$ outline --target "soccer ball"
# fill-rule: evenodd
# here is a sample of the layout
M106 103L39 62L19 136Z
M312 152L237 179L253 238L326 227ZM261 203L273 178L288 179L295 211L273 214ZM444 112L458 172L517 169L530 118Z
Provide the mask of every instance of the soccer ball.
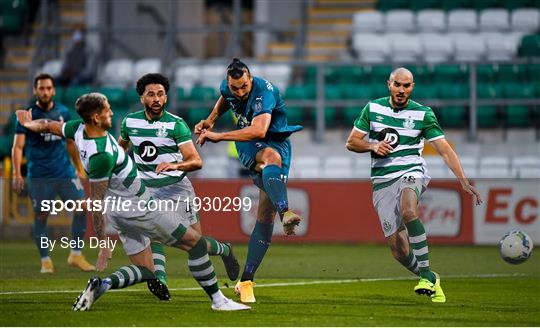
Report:
M499 243L500 254L503 260L509 263L514 264L519 264L525 262L530 256L532 252L533 248L533 244L530 237L522 231L516 230L512 230L502 237Z

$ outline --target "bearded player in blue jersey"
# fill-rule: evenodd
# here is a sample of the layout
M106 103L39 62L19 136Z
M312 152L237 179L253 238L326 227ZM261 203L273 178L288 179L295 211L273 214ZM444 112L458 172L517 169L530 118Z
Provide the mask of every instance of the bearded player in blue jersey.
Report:
M235 57L228 67L226 79L222 81L220 88L221 95L209 116L195 126L195 132L198 136L197 142L202 146L205 142L234 141L238 152L238 158L245 167L250 170L254 183L260 190L257 220L249 241L247 259L241 279L235 286L235 290L243 303L254 303L253 284L254 276L271 242L275 214L279 213L286 235L294 235L296 226L301 222L301 217L289 209L286 184L291 158L291 147L289 136L293 133L301 130L303 126L289 126L284 102L277 88L271 83L259 77L252 76L247 66ZM219 133L211 131L217 119L230 108L237 118L237 130Z
M28 171L28 187L35 215L32 231L41 259L41 273L53 274L54 270L53 262L49 256L47 247L42 247L41 242L42 236L48 238L47 229L47 218L49 213L41 210L42 200L54 200L58 195L63 201L85 199L84 190L78 176L84 176L82 166L73 141L66 143L66 139L47 133L34 133L17 123L12 151L13 173L13 189L19 194L24 187L25 182L21 172L21 164L24 150L26 155ZM37 101L28 109L32 115L33 119L47 119L64 122L70 120L71 116L67 108L61 104L53 100L55 95L55 86L53 77L47 74L40 74L34 78L33 92ZM92 271L96 268L88 263L76 243L68 258L68 264L84 271ZM73 240L83 239L86 231L86 212L73 212L72 235ZM77 169L77 176L70 160L70 156Z

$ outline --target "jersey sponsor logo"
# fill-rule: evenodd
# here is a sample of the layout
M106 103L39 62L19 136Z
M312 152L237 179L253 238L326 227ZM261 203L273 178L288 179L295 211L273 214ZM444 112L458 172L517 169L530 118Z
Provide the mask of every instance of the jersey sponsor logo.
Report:
M379 115L378 115L376 117L376 121L381 122L385 119L381 116Z
M407 129L413 129L415 125L414 121L410 116L408 119L407 117L403 123L403 127Z
M157 152L157 148L152 142L148 141L143 141L139 146L140 157L146 162L150 162L154 161L157 157L158 156Z
M385 128L379 132L379 141L384 141L389 142L390 146L394 148L398 146L399 142L399 134L395 129L391 128Z
M165 125L161 125L156 132L156 136L159 137L163 138L167 137L168 132L167 134L166 126Z

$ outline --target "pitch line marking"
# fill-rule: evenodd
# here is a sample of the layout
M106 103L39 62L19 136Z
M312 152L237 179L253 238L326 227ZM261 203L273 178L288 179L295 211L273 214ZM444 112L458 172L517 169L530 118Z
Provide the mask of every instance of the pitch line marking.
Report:
M320 280L308 281L290 282L278 283L256 284L257 288L264 287L276 287L299 286L326 284L341 284L346 283L369 282L389 281L398 280L414 280L418 277L389 277L387 278L367 278L353 279L331 280ZM454 279L463 278L488 278L511 277L526 277L532 275L516 273L517 274L487 274L465 275L451 275L441 276L444 278ZM46 291L14 291L0 292L0 296L5 295L43 294L64 293L80 293L80 290L48 290ZM200 290L200 287L188 287L184 288L169 288L169 291L193 291ZM142 292L148 289L131 289L110 290L110 292ZM233 288L229 287L221 286L221 289Z

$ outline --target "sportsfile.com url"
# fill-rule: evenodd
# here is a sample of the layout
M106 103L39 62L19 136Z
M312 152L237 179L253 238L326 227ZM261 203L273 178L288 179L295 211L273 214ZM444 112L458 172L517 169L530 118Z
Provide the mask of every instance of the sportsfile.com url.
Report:
M63 211L74 212L80 212L84 211L95 212L100 212L105 215L108 211L120 212L141 211L178 211L183 209L188 212L195 211L221 211L225 212L242 211L251 211L252 199L248 197L210 197L178 198L176 201L171 199L165 200L160 199L140 200L133 202L132 200L114 196L108 196L101 200L93 200L89 198L80 200L42 200L40 206L41 211L55 215Z

